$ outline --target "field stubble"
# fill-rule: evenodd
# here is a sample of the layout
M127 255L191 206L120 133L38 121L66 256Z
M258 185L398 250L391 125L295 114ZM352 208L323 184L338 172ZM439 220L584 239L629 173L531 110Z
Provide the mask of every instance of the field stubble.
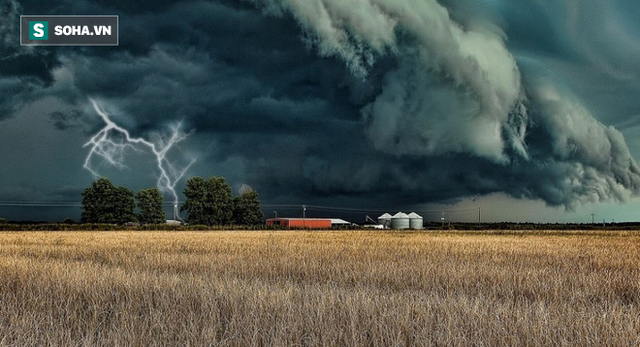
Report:
M640 234L634 232L494 235L478 233L308 232L0 232L0 345L121 346L181 345L190 346L444 346L560 346L564 345L623 346L640 345Z

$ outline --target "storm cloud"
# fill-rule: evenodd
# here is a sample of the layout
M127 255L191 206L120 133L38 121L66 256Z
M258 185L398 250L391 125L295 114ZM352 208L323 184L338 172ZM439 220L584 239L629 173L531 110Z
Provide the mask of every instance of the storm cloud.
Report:
M39 103L43 121L51 125L44 137L73 136L79 143L100 127L100 120L88 106L89 97L99 99L117 122L139 136L152 136L179 120L195 134L182 145L182 154L198 158L191 175L225 175L236 188L246 183L257 190L264 202L290 204L303 202L345 206L405 206L501 192L516 198L542 200L548 205L572 208L590 201L627 201L640 192L640 170L634 158L640 149L628 145L624 137L637 129L628 117L640 114L640 104L630 95L640 92L638 26L624 14L640 12L633 4L565 1L547 4L537 1L471 1L317 0L161 1L123 2L85 0L72 2L11 2L0 10L9 17L21 14L118 14L120 18L120 47L19 47L14 25L0 25L0 40L5 42L0 63L0 119L18 119L33 103ZM152 171L138 173L109 171L110 179L136 188L155 183ZM82 171L83 147L72 157L60 159L67 164L51 177L68 175L93 177ZM53 198L64 184L53 179L36 187ZM36 163L20 169L36 179L38 168ZM20 180L7 183L3 191L16 191L11 186L30 186ZM2 152L16 151L3 144Z
M498 184L505 177L504 191L512 195L543 199L550 204L570 207L577 202L592 199L625 201L639 190L640 171L620 132L597 121L579 101L547 81L539 81L534 74L529 83L523 86L516 60L505 44L506 34L491 22L469 19L470 14L458 13L455 19L446 7L434 0L416 4L396 1L263 1L265 13L291 13L321 56L336 56L342 59L356 76L366 77L368 66L373 66L377 57L392 56L398 65L385 73L381 92L373 101L361 109L367 135L376 150L400 157L429 157L454 153L483 158L500 164L493 173ZM576 36L580 5L567 3L573 17L568 24L570 36ZM588 58L602 65L604 59L593 55L581 39L572 38ZM531 138L542 137L547 142L529 150L527 131L532 131ZM521 184L513 186L510 176L514 173L523 176ZM471 172L484 169L466 166Z

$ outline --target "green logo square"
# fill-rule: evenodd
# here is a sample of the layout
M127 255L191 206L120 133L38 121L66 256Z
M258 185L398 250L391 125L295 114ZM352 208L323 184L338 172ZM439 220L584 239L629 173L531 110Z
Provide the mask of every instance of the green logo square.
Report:
M48 26L48 21L29 21L29 40L48 40L48 33L49 35Z

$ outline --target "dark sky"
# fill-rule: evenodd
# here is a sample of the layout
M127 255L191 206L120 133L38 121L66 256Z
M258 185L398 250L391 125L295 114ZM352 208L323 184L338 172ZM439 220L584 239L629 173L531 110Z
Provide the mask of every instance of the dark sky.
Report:
M491 220L580 221L598 208L617 220L635 220L640 173L636 160L640 151L640 5L635 1L565 0L439 0L402 1L394 0L82 1L2 1L0 11L0 69L0 216L11 219L60 220L66 217L78 218L80 195L95 177L82 166L91 148L82 146L105 125L89 101L95 98L114 121L135 136L159 143L179 121L183 132L192 134L173 148L167 157L179 168L196 159L185 176L224 176L237 191L245 183L258 191L267 211L294 216L302 212L278 205L301 205L338 207L372 215L383 210L428 213L444 209L473 211L480 203ZM119 14L120 44L116 47L20 47L18 22L20 14ZM115 167L95 156L90 163L95 172L134 190L155 186L159 173L150 152L125 151L124 167ZM311 215L340 215L340 211L311 210ZM508 210L509 202L526 212ZM176 186L179 194L185 184L183 179Z

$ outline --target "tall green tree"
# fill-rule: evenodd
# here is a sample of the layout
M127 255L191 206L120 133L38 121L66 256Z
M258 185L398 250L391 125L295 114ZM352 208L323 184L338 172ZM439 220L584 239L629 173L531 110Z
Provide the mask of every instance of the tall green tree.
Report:
M186 200L180 210L188 212L187 222L191 224L218 225L228 224L232 221L233 211L232 187L226 182L225 178L213 176L207 180L200 177L194 177L188 180L184 192Z
M82 203L82 210L81 221L84 223L108 223L121 224L136 221L134 210L135 208L134 194L128 189L124 187L115 187L107 178L101 178L96 181L82 193L83 198Z
M144 189L138 192L136 196L137 205L140 211L138 218L138 222L145 224L160 224L166 221L165 213L163 209L163 198L159 188L147 188L149 189Z
M135 214L135 208L136 206L134 198L135 196L133 192L129 189L121 186L116 189L116 195L114 204L115 218L115 223L121 224L129 222L134 222L138 219Z
M183 192L186 198L185 202L180 209L181 212L186 211L188 212L187 222L193 224L202 224L207 225L208 223L207 211L211 209L210 204L207 200L208 189L206 180L201 177L197 176L191 178L186 182L186 186Z
M235 224L246 225L254 225L261 224L264 216L260 206L260 202L258 198L258 193L254 190L247 186L243 186L238 197L234 198L234 207L233 220Z

